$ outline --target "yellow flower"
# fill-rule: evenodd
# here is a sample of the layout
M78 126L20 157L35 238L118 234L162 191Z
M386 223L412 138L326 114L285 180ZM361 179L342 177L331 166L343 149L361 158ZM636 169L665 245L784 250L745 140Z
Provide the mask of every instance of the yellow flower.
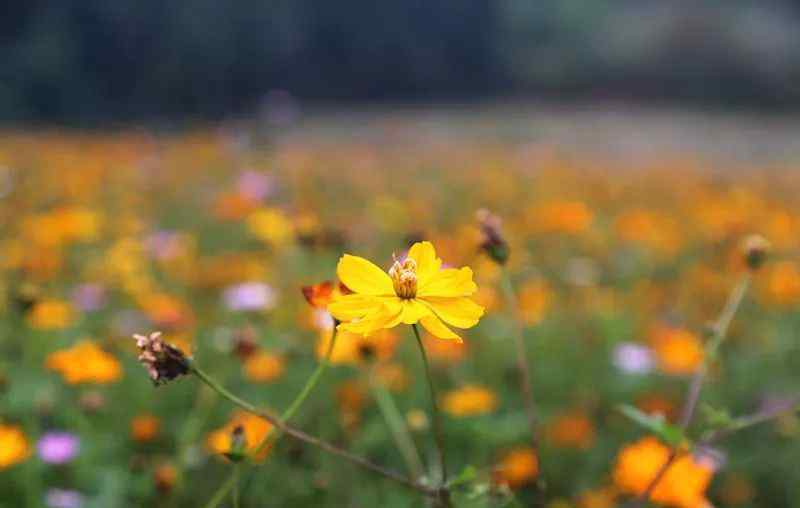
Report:
M433 245L429 242L418 242L411 247L405 260L395 261L388 274L366 259L346 254L340 260L337 267L338 278L353 294L341 296L328 306L329 312L342 323L338 326L341 330L367 335L381 329L391 328L400 324L420 324L437 338L461 340L445 323L458 328L469 328L476 325L485 310L469 298L478 290L469 267L441 269L442 260L437 258Z
M248 453L253 453L268 436L273 427L269 422L255 415L241 411L236 411L229 422L222 427L210 433L207 437L206 444L208 449L214 453L221 454L225 454L231 452L233 430L240 426L244 430L245 448ZM261 459L265 458L269 451L270 447L268 446L259 452L257 459Z
M21 429L17 426L5 425L0 424L0 470L4 469L23 461L30 455L30 448L27 440Z
M286 216L280 210L269 208L261 208L249 215L247 219L247 227L253 235L264 242L273 246L283 246L291 243L294 237L294 226Z
M48 355L45 364L46 368L60 373L68 384L92 383L103 384L116 381L122 377L122 368L116 358L102 349L93 342L85 340L68 349L56 351Z
M654 503L680 508L702 508L709 506L704 494L714 473L711 469L686 453L675 460L654 489L650 498ZM645 437L626 447L619 453L613 474L614 483L621 490L633 495L641 495L667 460L670 453L670 449L653 437Z
M248 357L245 361L243 366L246 377L253 382L261 382L266 383L274 381L283 375L285 368L285 363L283 358L278 355L266 352L259 352Z
M464 417L475 416L493 411L497 406L497 397L495 393L484 387L473 385L468 385L461 388L449 392L445 394L442 400L442 409L453 417Z
M42 330L53 330L66 328L74 321L75 314L71 306L66 302L58 300L43 300L35 304L27 316L29 324L34 328Z

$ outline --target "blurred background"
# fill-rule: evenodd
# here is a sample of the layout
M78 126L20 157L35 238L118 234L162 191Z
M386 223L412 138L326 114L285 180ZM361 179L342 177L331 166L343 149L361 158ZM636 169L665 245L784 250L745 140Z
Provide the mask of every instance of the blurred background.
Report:
M509 99L654 101L742 109L796 110L800 102L800 2L789 0L752 1L610 0L409 0L320 2L312 0L168 1L146 0L33 0L6 4L0 25L0 121L77 124L175 119L215 119L284 105L289 98L325 104L344 103L466 102Z

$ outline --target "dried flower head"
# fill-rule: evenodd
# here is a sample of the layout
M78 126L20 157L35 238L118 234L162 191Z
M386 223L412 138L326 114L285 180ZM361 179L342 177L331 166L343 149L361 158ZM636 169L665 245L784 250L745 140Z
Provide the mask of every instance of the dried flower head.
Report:
M140 353L138 359L147 369L150 377L156 385L165 383L178 377L189 373L188 359L181 350L165 342L161 336L161 332L154 332L147 336L134 334Z
M476 211L476 218L482 234L482 241L480 245L480 249L486 252L490 258L499 264L504 264L507 262L510 252L509 246L502 233L502 220L499 216L492 214L488 209L482 208Z
M749 269L754 271L759 269L765 262L771 248L770 244L765 238L760 235L750 235L744 239L742 246L746 264Z

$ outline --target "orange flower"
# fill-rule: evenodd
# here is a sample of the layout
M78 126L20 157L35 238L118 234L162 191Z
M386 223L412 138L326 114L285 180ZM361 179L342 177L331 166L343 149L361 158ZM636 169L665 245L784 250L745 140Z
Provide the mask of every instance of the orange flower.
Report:
M61 374L68 384L76 384L89 383L104 384L118 381L122 376L122 369L118 360L111 354L105 351L92 341L84 340L77 343L70 348L53 352L49 354L45 362L45 367Z
M789 261L775 263L770 271L766 280L765 289L766 295L768 300L779 305L789 305L800 302L800 269L797 264Z
M557 201L536 207L529 212L530 221L533 229L541 233L555 233L578 234L583 232L589 228L593 221L593 214L586 204L578 201Z
M578 497L577 502L578 508L613 508L618 505L616 503L617 491L612 487L595 489L584 492Z
M484 414L494 411L498 404L497 397L494 392L486 388L475 385L467 385L458 389L449 392L444 395L442 399L442 409L453 417L466 417Z
M27 459L30 454L30 447L25 435L20 427L16 426L0 424L0 471Z
M207 436L206 443L208 449L212 452L218 454L225 454L231 452L232 440L232 435L235 428L240 427L244 430L245 450L249 453L253 453L268 436L274 426L262 418L243 411L237 411L224 426L212 432ZM259 453L258 459L264 459L269 451L269 447L267 447Z
M584 450L589 448L593 445L595 438L595 431L593 423L583 411L574 411L558 417L549 425L547 434L549 438L555 445L564 447L575 448Z
M530 326L537 324L541 322L552 298L552 291L546 283L540 282L532 282L526 284L520 289L519 298L519 305L522 317L526 324Z
M160 429L161 423L157 417L150 414L143 414L137 416L131 420L130 427L130 433L133 440L142 443L152 441L158 434Z
M697 461L690 454L684 454L674 461L651 494L651 500L656 503L677 508L702 508L710 506L704 495L713 475L711 468ZM671 450L654 437L645 437L624 448L618 455L613 474L615 485L623 491L632 495L641 495L667 460Z
M27 320L31 327L42 330L54 330L67 328L75 320L75 313L71 306L66 302L59 300L51 300L43 300L35 304L27 316Z
M513 489L519 488L531 482L538 476L539 470L539 465L538 458L534 449L529 447L519 447L511 450L502 457L493 472L493 478L496 483L507 485Z
M338 330L336 341L330 359L331 364L354 365L359 365L370 362L387 360L393 356L398 340L397 334L389 330L382 330L367 336L342 330ZM331 340L331 331L322 331L319 335L319 339L316 345L316 352L317 358L321 359L325 357Z
M361 418L361 413L368 400L364 386L360 383L356 381L348 381L341 384L336 391L336 400L340 413L340 417L343 427L349 430L353 430L358 424Z
M654 330L651 338L652 346L657 358L659 366L663 372L673 375L689 375L696 371L703 362L704 354L703 345L696 335L685 329L664 327Z
M245 361L243 366L246 377L250 380L254 382L268 383L274 381L282 376L285 370L285 364L284 360L281 356L266 352L258 352L249 356Z

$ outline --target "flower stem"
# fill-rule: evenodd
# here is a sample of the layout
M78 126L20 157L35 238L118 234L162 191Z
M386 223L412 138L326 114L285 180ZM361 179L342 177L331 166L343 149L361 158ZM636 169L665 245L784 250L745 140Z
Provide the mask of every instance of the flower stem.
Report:
M425 350L418 328L416 324L411 324L420 351L424 366L429 389L432 411L434 434L438 452L441 471L441 483L442 487L438 489L439 493L439 502L446 506L449 506L449 493L446 486L447 482L447 471L444 438L440 413L431 374L430 367Z
M338 331L335 324L330 339L323 361L319 362L315 370L309 378L304 386L286 410L280 416L281 420L285 422L289 421L300 407L316 385L329 364L336 340ZM267 446L273 443L279 436L272 428L262 442L251 455L255 457Z
M234 480L232 500L233 504L233 508L240 508L240 490L239 485L240 469L241 465L237 463L233 468L233 478Z
M226 497L231 490L238 482L238 477L236 474L232 474L218 489L209 501L205 506L205 508L217 508L220 504Z
M380 380L374 379L374 376L370 376L370 383L375 399L399 450L405 461L410 474L412 478L420 478L423 473L423 467L415 444L409 433L405 423L401 414L397 407L391 394Z
M188 366L191 372L220 395L246 411L262 418L278 428L281 432L298 441L314 446L379 475L429 496L438 496L438 491L420 483L410 480L402 475L374 463L365 458L353 454L328 442L308 434L287 424L273 414L259 409L249 402L235 395L222 386L189 359Z
M514 326L514 336L517 352L516 357L520 380L520 387L529 423L532 444L534 448L538 448L537 418L532 387L532 377L530 371L521 318L517 299L508 270L504 266L501 270L501 285Z
M688 390L688 394L682 410L679 426L684 433L691 425L707 374L710 361L716 357L719 348L726 338L729 327L735 314L744 298L751 280L749 271L740 280L730 295L720 315L714 324L712 336L704 348L703 362L693 376ZM637 508L643 506L678 457L681 444L679 442L671 451L667 459L658 471L650 483L639 497L631 504L631 508Z

